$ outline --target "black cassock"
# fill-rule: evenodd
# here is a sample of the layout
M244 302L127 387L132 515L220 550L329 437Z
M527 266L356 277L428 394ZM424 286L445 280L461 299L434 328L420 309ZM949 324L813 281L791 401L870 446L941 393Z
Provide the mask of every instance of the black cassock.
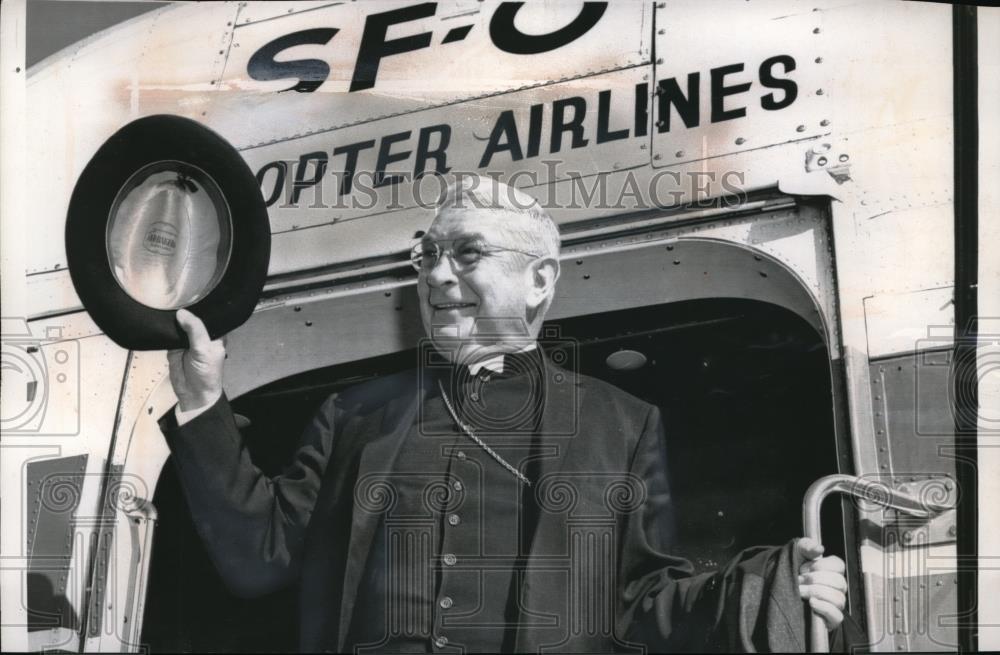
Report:
M457 653L460 648L525 652L554 651L800 651L806 648L806 621L796 582L798 566L792 545L747 549L717 572L694 575L690 562L670 555L673 521L660 410L598 379L576 374L529 354L520 356L509 369L535 371L527 378L500 382L503 415L527 418L491 428L469 401L469 382L442 368L406 372L368 382L330 397L313 418L291 463L280 477L267 478L250 462L226 398L178 429L171 413L161 419L197 529L226 584L238 595L253 596L298 583L300 596L300 647L306 651L402 650ZM460 430L442 409L439 379L459 414L508 462L527 474L532 486L523 485Z

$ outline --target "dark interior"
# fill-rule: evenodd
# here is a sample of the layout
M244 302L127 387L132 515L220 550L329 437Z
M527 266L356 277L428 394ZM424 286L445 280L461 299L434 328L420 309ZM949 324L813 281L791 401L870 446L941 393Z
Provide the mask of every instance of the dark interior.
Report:
M667 430L670 481L676 502L679 544L675 552L691 560L698 570L712 570L749 545L780 544L801 535L801 500L811 481L837 470L830 365L826 345L811 326L790 311L761 303L734 299L713 299L655 306L555 321L561 336L542 344L549 352L572 344L579 356L579 372L604 379L662 409ZM242 600L227 593L194 532L173 465L167 464L153 499L159 512L148 591L143 640L154 651L288 651L296 649L296 598L294 589L257 600ZM268 473L277 474L293 452L298 432L327 395L365 379L414 366L415 354L409 351L308 372L270 384L233 401L234 409L252 422L243 432L255 463ZM832 506L824 518L824 537L829 553L844 556L841 512ZM644 354L646 366L632 371L613 370L605 363L609 355L624 348Z

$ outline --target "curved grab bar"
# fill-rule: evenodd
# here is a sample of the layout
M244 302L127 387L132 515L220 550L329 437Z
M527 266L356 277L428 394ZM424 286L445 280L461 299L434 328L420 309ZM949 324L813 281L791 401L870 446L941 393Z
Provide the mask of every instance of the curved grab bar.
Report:
M833 493L840 493L864 499L881 506L894 509L919 518L931 518L943 512L954 508L954 503L943 503L924 499L905 492L894 489L879 481L841 474L834 474L819 479L810 486L805 495L803 503L803 518L804 536L821 543L820 509L824 500ZM810 610L810 652L824 653L829 651L828 632L822 619Z

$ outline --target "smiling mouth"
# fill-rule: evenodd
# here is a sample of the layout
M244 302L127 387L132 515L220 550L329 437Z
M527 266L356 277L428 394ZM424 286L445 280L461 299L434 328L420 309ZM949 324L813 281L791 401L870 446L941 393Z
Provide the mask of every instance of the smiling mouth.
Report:
M462 309L476 306L472 303L441 303L439 304L431 304L435 311L444 310Z

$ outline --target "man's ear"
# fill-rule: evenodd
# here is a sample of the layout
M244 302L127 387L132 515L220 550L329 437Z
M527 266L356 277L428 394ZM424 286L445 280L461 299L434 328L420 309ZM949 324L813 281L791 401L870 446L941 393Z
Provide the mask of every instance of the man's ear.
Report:
M546 300L554 295L554 288L560 274L560 265L558 259L551 257L544 257L532 262L529 268L529 273L531 277L531 286L528 301L529 307L537 310Z

